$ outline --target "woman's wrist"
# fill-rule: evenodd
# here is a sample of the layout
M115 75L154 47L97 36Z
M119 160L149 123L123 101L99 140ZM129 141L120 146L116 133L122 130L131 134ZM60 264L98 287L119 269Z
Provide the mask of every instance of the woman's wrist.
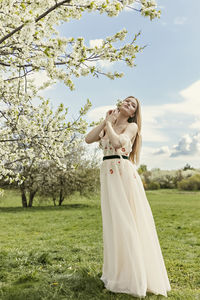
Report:
M108 123L112 124L110 120L108 120L104 119L103 123L105 127Z
M106 126L106 120L105 118L102 122L103 128Z
M110 120L106 120L106 125L110 123L111 124L112 124Z

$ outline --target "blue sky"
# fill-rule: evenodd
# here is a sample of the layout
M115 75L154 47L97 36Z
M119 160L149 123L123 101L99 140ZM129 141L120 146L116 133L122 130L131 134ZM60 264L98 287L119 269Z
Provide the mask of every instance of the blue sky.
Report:
M131 69L122 63L105 64L104 71L123 71L125 75L120 79L111 80L103 76L97 79L90 76L74 79L76 90L71 91L61 83L56 84L51 90L46 90L44 95L51 98L54 105L62 102L69 108L69 116L76 116L80 107L86 103L88 97L93 105L87 116L88 121L96 121L105 114L110 107L114 107L117 99L123 99L130 95L136 96L140 101L142 106L143 128L142 126L143 146L141 156L141 163L146 164L149 169L157 167L164 169L172 169L181 168L187 163L200 169L200 46L199 32L200 24L199 12L200 8L200 1L192 0L188 1L184 0L160 0L156 2L162 11L161 18L152 21L131 10L126 10L117 17L111 18L97 13L83 14L82 20L73 20L59 27L60 35L68 37L85 37L85 43L89 45L90 41L112 35L123 28L128 29L127 42L131 40L135 33L141 30L141 34L136 42L141 46L148 44L144 51L137 55L135 62L137 66ZM87 145L91 149L99 144Z

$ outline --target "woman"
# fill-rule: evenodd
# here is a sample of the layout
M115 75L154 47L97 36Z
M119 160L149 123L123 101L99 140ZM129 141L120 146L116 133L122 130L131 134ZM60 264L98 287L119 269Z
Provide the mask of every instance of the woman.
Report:
M137 171L136 166L139 161L139 157L141 146L141 112L139 100L132 96L130 96L123 100L118 109L108 111L105 120L88 133L85 140L89 144L97 141L104 154L103 161L100 168L101 194L101 206L103 230L104 254L103 272L100 279L104 282L106 288L113 292L130 294L136 297L145 297L147 291L157 295L160 294L167 297L167 292L171 289L156 230L152 212L145 193L141 179Z

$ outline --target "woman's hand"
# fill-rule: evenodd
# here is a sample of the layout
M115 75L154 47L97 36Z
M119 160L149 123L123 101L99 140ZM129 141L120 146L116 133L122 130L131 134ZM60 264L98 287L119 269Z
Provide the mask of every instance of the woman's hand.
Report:
M114 110L109 110L106 114L105 122L106 120L106 122L109 121L112 123L110 124L114 124L114 123L116 120L118 116L119 112L119 110L117 109L112 109Z

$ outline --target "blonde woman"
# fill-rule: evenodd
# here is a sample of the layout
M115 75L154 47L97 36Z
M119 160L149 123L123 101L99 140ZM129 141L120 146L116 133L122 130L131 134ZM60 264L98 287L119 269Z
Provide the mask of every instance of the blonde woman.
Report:
M86 143L90 144L98 141L104 155L100 170L101 194L101 205L103 232L104 251L103 256L104 261L101 279L107 289L113 292L130 294L136 297L145 297L147 292L167 297L167 292L171 289L156 230L152 212L145 193L141 179L137 171L136 166L139 162L139 156L141 148L141 114L140 103L137 98L130 96L123 100L118 108L107 112L105 120L89 132L85 138Z

